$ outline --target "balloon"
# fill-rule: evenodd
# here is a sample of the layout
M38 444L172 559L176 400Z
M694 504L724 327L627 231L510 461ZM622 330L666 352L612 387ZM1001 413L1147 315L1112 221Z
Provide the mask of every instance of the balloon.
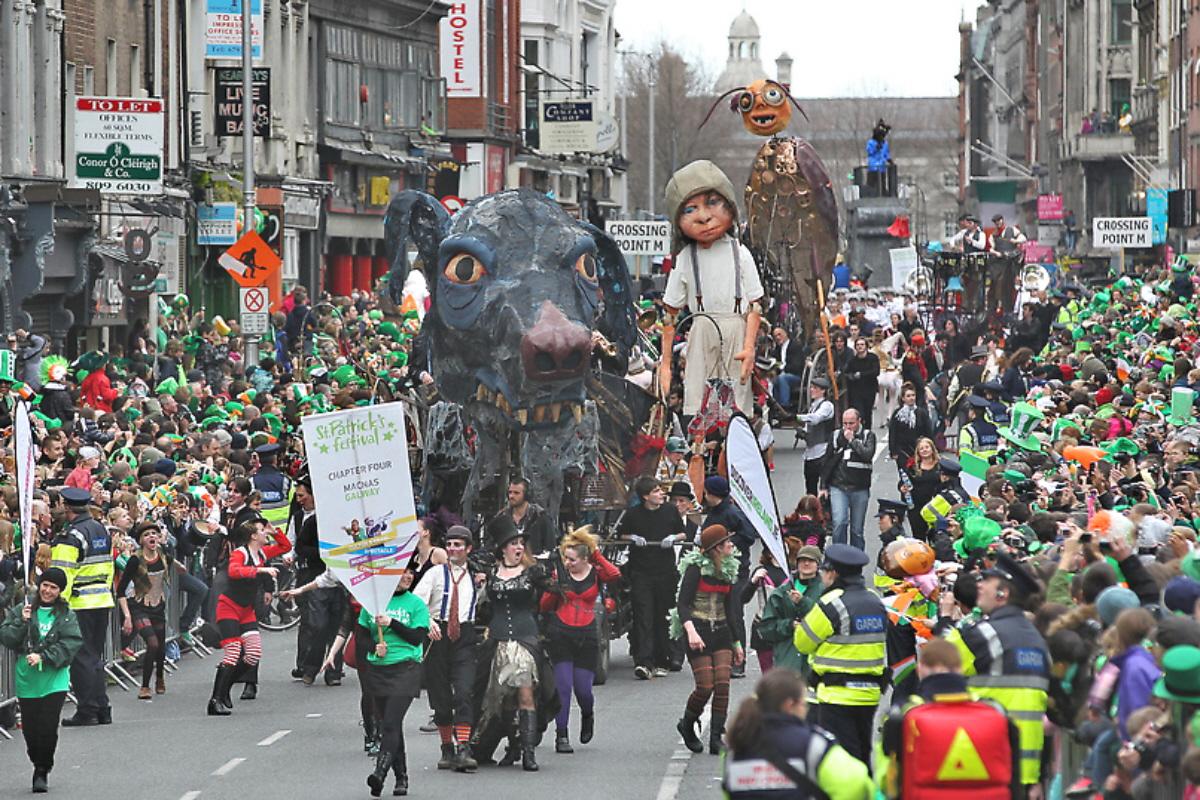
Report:
M1069 446L1064 448L1063 453L1064 458L1068 460L1077 462L1086 469L1090 467L1107 456L1107 452L1100 448L1089 446Z

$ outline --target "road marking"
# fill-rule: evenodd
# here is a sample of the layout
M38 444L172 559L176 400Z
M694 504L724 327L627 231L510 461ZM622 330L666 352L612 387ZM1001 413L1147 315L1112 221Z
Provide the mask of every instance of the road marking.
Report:
M319 713L309 713L311 714L306 714L306 718L312 719L321 718L323 714Z
M676 800L688 762L688 761L673 762L669 764L656 796L656 800Z
M263 747L270 746L284 737L289 734L292 730L280 730L258 742L256 746Z
M200 796L201 792L197 790L193 790L188 792L181 796L180 800L194 800Z
M887 447L888 437L886 434L878 441L877 450L873 458L873 463L878 461L878 460L883 453L887 452Z
M213 776L224 776L230 772L246 760L246 758L238 757L231 759L212 773Z
M689 763L694 754L682 746L673 751L656 795L656 800L676 800ZM702 739L711 717L711 709L706 707L699 721L699 727ZM683 745L682 737L678 738L678 744Z

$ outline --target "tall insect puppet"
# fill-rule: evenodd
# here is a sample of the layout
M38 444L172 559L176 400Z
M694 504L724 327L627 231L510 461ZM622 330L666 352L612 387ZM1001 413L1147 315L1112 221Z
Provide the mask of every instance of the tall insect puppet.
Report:
M806 336L812 336L817 326L825 287L829 285L838 248L838 212L832 184L827 171L812 145L802 138L782 135L791 122L793 105L807 120L807 115L783 84L762 78L745 87L733 89L718 98L700 126L706 123L722 100L731 96L730 111L741 114L744 128L756 136L767 137L755 156L744 194L747 222L746 238L755 257L779 279L800 320Z

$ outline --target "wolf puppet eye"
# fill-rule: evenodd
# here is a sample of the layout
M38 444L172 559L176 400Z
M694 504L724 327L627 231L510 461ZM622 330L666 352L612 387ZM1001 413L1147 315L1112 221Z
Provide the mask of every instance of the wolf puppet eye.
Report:
M483 278L487 273L484 267L476 257L468 253L462 253L450 259L443 271L444 276L453 283L460 285L473 285Z
M578 274L587 281L593 283L597 282L597 266L595 257L591 253L586 253L579 256L576 261L575 268Z

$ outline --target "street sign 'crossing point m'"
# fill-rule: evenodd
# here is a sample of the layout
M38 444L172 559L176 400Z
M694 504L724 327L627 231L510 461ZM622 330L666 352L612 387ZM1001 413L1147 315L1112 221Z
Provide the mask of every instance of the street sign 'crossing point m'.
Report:
M1142 248L1153 247L1153 220L1149 217L1126 217L1124 218L1097 218L1093 220L1093 247L1100 249Z

